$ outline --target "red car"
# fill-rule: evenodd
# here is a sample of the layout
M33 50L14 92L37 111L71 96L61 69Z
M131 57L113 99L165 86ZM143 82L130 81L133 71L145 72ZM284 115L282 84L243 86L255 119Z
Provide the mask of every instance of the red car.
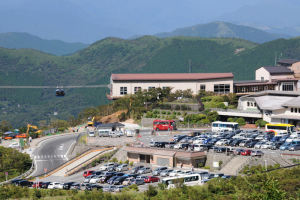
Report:
M41 188L43 183L44 182L36 182L31 186L34 188Z
M148 177L144 179L145 184L146 183L158 182L161 180L157 177L151 176L148 176Z
M245 151L241 152L241 155L246 156L250 156L251 154L251 150L243 150Z
M86 177L91 175L95 172L91 170L88 171L86 171L83 173L83 177Z

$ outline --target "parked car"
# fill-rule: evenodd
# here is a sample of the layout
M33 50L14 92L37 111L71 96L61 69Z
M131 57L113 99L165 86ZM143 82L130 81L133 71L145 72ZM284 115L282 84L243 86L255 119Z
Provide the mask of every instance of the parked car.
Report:
M115 181L116 179L120 177L118 176L113 176L106 182L109 184L113 184L114 183L114 179Z
M111 185L104 185L102 189L104 193L105 192L114 192L114 188L117 186Z
M63 184L56 182L52 182L48 185L48 189L63 189Z
M161 180L157 177L153 176L147 176L149 177L144 180L146 184L147 183L159 182Z
M246 143L245 147L250 148L254 148L254 147L257 142L258 141L253 140L255 141L251 141L248 143Z
M70 190L80 190L81 188L81 184L79 183L74 183L70 186ZM86 186L89 185L88 183Z
M94 175L92 174L96 171L90 170L86 171L84 171L83 176L84 177L88 177L86 176Z
M194 151L204 151L208 150L208 149L207 145L203 144L195 144L193 148Z
M220 146L224 146L225 144L226 142L227 144L227 139L219 139L221 140L217 141L215 145Z
M113 181L114 186L115 185L119 185L123 183L123 181L128 177L124 176L122 176L117 178Z
M111 131L109 134L109 137L113 138L120 137L121 137L121 134L119 132L115 131Z
M133 168L132 168L130 172L133 174L135 174L141 169L145 167L141 165L142 166L137 166Z
M254 147L256 149L260 149L261 147L261 145L265 144L263 142L259 142L255 144Z
M95 132L93 131L91 132L89 132L89 137L95 137Z
M144 167L140 169L139 169L137 173L138 174L142 174L151 173L152 171L150 167Z
M271 148L271 150L276 150L280 148L280 147L283 143L284 142L276 141L278 142L273 142Z
M289 151L293 151L300 150L300 143L296 144L291 144L289 147Z
M177 175L183 171L180 170L174 170L168 174L170 175L168 176L172 177L179 176Z
M109 137L109 135L111 131L110 129L99 129L98 132L98 136L101 137Z
M26 180L22 180L18 182L15 184L15 185L23 187L32 187L33 184L34 183Z
M164 177L169 176L170 173L174 171L175 170L169 169L165 170L163 170L160 174L160 176Z
M126 187L122 185L119 185L113 188L114 193L115 192L120 192Z
M96 176L92 176L94 177L90 179L89 183L94 184L100 182L100 180L102 176L100 175L94 175Z
M260 148L263 149L271 149L271 146L274 144L271 142L267 142L263 144L262 144Z
M141 185L145 183L144 179L133 179L131 182L132 184Z
M71 185L72 185L76 182L68 182L63 184L63 189L68 190L70 189Z
M250 156L251 154L251 150L245 150L241 152L241 155L246 156Z
M91 191L95 189L98 190L102 189L102 186L95 184L87 184L85 188L85 190Z
M284 143L284 144L280 146L280 150L288 150L291 144L292 143Z
M119 172L123 171L127 171L128 169L128 164L123 164L119 165L117 168L116 166L116 171L121 171Z
M188 149L189 145L188 143L179 143L175 145L174 144L174 149Z
M46 189L48 188L48 185L52 182L43 182L41 186L41 188Z
M158 168L157 168L151 173L155 176L160 175L161 172L168 169L167 167L160 167Z
M104 171L108 169L110 167L115 166L115 163L108 163L106 164L105 164L99 168L100 170Z
M168 148L173 149L176 143L174 142L169 142L165 144L165 148Z
M264 153L262 151L258 150L252 150L251 152L251 156L259 156L260 157L264 155Z

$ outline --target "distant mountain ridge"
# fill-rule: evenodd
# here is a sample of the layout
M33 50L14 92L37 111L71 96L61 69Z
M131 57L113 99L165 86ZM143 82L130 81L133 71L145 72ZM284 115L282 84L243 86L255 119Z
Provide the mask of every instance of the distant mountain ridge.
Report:
M226 22L218 21L219 22L214 22L206 24L201 24L193 26L182 28L177 29L171 32L159 33L154 35L156 36L164 38L166 37L183 36L201 37L208 38L237 38L246 40L257 43L262 43L271 41L276 39L283 38L287 38L288 36L270 33L262 30L247 26L239 25L234 24Z
M8 33L0 33L0 47L8 48L13 49L19 49L23 48L28 49L33 49L52 54L57 55L68 55L74 53L79 50L86 48L88 46L87 44L79 43L70 43L59 40L48 40L26 33L14 32L10 32Z

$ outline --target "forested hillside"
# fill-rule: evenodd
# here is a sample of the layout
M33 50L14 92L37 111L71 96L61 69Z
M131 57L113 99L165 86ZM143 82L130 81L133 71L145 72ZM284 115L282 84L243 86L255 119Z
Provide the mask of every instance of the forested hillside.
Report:
M257 43L262 43L270 41L281 38L286 38L289 36L270 33L262 30L247 26L233 24L231 23L219 21L220 22L214 22L206 24L201 24L189 27L181 28L175 30L171 32L162 33L156 34L156 36L164 38L166 37L183 36L201 37L208 38L214 38L212 37L221 38L238 38L248 40Z
M179 37L163 39L147 36L133 40L124 40L116 38L109 38L96 42L87 48L69 56L55 56L28 49L15 50L0 48L0 85L72 85L109 84L110 73L119 73L188 72L188 64L190 60L192 72L233 72L237 80L254 78L254 70L263 65L270 65L274 64L275 55L287 58L295 58L300 59L300 38L287 40L281 39L259 45L240 39L211 39ZM102 104L107 102L105 95L109 90L101 89L66 89L66 97L60 98L54 97L54 90L46 89L1 89L0 98L0 120L10 120L15 125L25 124L27 122L36 123L41 120L48 120L52 118L67 118L78 113L83 108ZM58 116L53 116L54 111L58 111Z
M49 40L43 39L33 35L26 33L11 32L9 33L0 33L0 46L2 47L16 49L26 48L27 49L33 49L52 54L57 55L67 55L71 54L88 46L87 44L79 43L70 43L58 40Z

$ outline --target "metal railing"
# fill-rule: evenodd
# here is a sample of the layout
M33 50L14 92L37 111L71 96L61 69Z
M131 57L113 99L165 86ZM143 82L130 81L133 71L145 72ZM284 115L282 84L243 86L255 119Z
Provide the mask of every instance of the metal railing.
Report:
M258 110L245 110L233 109L229 109L215 108L211 108L212 111L216 111L229 112L245 113L250 114L263 114Z

